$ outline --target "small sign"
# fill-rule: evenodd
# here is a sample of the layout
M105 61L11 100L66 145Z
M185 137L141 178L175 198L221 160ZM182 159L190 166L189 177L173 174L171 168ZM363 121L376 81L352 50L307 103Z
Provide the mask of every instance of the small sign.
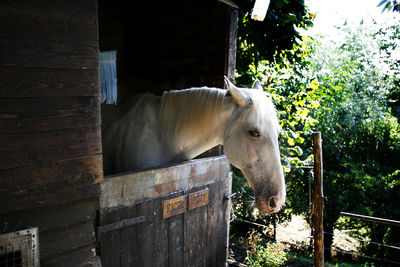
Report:
M208 187L207 189L197 192L190 194L189 195L189 210L191 210L208 204L209 194L209 192Z
M185 195L172 199L163 201L163 219L183 213L186 211L186 195Z

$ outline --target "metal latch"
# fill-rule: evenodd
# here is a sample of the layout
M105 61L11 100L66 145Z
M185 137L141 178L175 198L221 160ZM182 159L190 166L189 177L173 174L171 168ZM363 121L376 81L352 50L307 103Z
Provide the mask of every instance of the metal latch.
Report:
M236 195L240 193L239 190L238 192L234 192L236 193L229 194L225 192L224 195L224 199L226 200L230 200L230 199L235 197Z

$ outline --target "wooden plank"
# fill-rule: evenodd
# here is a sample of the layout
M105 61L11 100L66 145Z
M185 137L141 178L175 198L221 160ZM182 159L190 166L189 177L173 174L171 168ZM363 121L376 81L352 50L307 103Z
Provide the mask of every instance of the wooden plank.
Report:
M98 203L96 198L92 198L79 201L58 205L34 208L26 210L0 214L0 232L5 233L27 228L33 225L39 227L40 231L49 231L47 230L58 228L69 225L75 225L84 222L93 222L96 218L96 210L98 207Z
M220 201L220 212L221 220L219 234L217 238L219 244L217 254L217 266L225 265L227 261L229 249L229 230L230 220L231 202L225 198L225 195L230 195L232 191L232 180L231 173L227 173L227 175L221 182L221 189L220 194L222 194Z
M168 250L168 242L169 234L168 227L169 227L168 223L168 219L163 219L163 213L162 202L170 197L165 197L163 198L158 198L153 201L153 208L154 214L153 221L154 237L152 242L153 250L153 255L154 259L153 262L154 266L168 266L168 261L169 257Z
M135 254L129 254L131 249L135 249L136 230L135 225L123 229L106 232L100 236L100 255L103 266L107 267L120 266L124 266L130 262L133 262L134 258L129 258ZM106 208L100 209L100 226L116 222L127 219L136 217L136 206L131 206L129 207L122 207Z
M141 223L145 222L146 220L145 216L136 216L138 217L134 217L126 219L112 223L106 225L98 226L96 230L97 230L97 234L98 236L102 234L107 232L114 231L127 227L128 227Z
M93 184L91 185L87 185L72 187L73 188L67 187L62 191L50 192L44 195L33 196L29 198L20 199L19 201L10 203L8 202L2 203L5 205L0 207L3 213L7 213L15 211L25 210L37 207L44 207L57 204L61 204L85 199L95 197L99 197L100 193L100 188L99 184Z
M19 31L11 29L0 28L0 42L2 49L0 49L0 66L14 66L48 68L83 69L98 69L98 44L97 40L89 41L78 40L67 37L58 36L27 31Z
M20 0L16 1L12 0L2 0L2 6L12 6L18 8L27 8L40 9L47 10L47 12L62 12L60 6L64 7L69 9L75 7L74 12L79 12L79 10L91 10L97 7L96 2L97 1L89 0L80 1L76 0L60 0L59 3L54 3L54 1L48 0L42 0L39 6L36 4L28 0Z
M220 243L221 238L218 238L220 234L222 219L221 203L223 199L223 187L220 179L214 183L209 185L210 197L207 214L208 221L207 222L207 227L206 240L207 244L206 246L207 250L206 263L207 266L218 266L218 250L219 246L224 245Z
M182 254L183 252L183 266L188 266L189 264L189 246L190 242L189 237L190 237L189 228L189 213L187 212L183 214L183 227L182 232L183 230L183 249Z
M102 266L107 267L121 266L121 259L120 248L121 242L120 237L120 231L116 231L118 232L110 232L106 233L101 236L100 240L98 240L100 247L99 253L102 264Z
M196 185L210 183L216 179L225 176L230 169L230 165L225 156L217 156L212 158L198 159L185 162L178 165L177 164L158 169L154 169L133 173L127 173L109 176L102 182L102 193L100 202L102 208L109 208L123 206L132 206L136 201L147 198L156 198L169 193L185 190Z
M68 36L78 40L97 40L97 10L96 1L75 1L61 0L56 2L47 0L39 2L40 4L30 1L2 1L0 8L0 26L16 30L24 30L34 32Z
M1 134L24 133L38 131L46 131L50 130L87 127L88 125L95 126L100 126L100 102L98 97L76 97L72 98L0 98L0 124Z
M168 245L169 251L168 250L169 262L169 266L184 267L184 258L183 254L184 248L184 215L183 214L174 216L167 219L169 226L168 232L169 231Z
M120 243L121 241L120 248L121 266L135 266L135 264L139 259L140 255L136 253L138 251L141 244L138 244L136 240L137 232L137 228L135 225L130 227L124 228L120 230ZM132 206L132 207L121 209L120 212L121 219L136 217L138 216L136 209L136 206Z
M102 154L60 161L51 161L35 165L26 166L24 167L0 170L0 194L6 194L7 191L19 190L19 194L26 194L36 186L45 186L50 183L56 183L51 187L53 187L59 183L59 186L65 185L63 187L79 184L84 185L98 183L102 181Z
M62 254L53 257L41 259L41 266L56 267L60 267L83 266L95 266L96 260L96 248L94 244L89 245L75 250L68 251ZM119 265L114 265L117 266Z
M158 239L159 237L154 235L154 226L153 222L154 212L154 202L151 198L150 200L146 200L136 206L136 213L147 218L147 220L143 223L136 225L136 241L138 250L129 252L138 255L138 259L134 266L154 266L154 256L153 239Z
M225 75L232 81L234 81L235 77L236 62L237 42L237 33L238 15L238 11L236 10L232 10L230 11L226 11L230 13L227 15L226 32L227 37L225 52L226 50L225 61Z
M33 200L47 194L64 191L79 186L83 186L100 183L102 180L102 155L95 155L89 157L72 159L71 160L51 162L19 168L0 170L0 207L11 205L14 202Z
M42 162L64 160L68 159L93 155L101 153L101 141L100 126L95 127L68 129L48 131L41 132L23 133L8 135L0 135L0 170L14 168L22 166L38 164Z
M122 207L118 209L114 209L106 215L110 221L112 213L116 220L125 220L134 216L134 218L145 216L146 220L140 223L107 233L109 240L106 240L101 237L101 254L103 266L117 266L114 264L118 263L122 266L153 266L153 240L159 236L154 236L154 230L155 232L153 221L154 212L153 207L153 200L149 199L139 203L131 207ZM110 245L102 242L116 242L111 239L119 233L119 240L120 244L115 245L120 249L117 253L113 247L111 250L105 250L102 248L110 248ZM113 235L109 235L113 232Z
M94 244L96 240L95 236L95 232L93 222L87 222L82 224L70 226L64 228L47 231L39 233L40 243L40 250L41 258L45 258L49 257L82 247Z
M188 212L189 216L188 229L187 229L189 237L187 253L188 255L188 266L206 266L206 255L207 247L206 249L207 226L207 222L208 218L207 214L208 206L201 206Z
M0 97L57 97L80 96L99 96L99 76L98 69L88 70L71 70L61 69L39 68L0 67Z

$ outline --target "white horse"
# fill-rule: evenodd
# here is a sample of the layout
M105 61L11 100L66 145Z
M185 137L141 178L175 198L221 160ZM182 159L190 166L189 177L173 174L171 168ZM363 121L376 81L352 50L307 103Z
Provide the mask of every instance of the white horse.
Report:
M103 129L103 142L104 170L106 174L127 171L138 170L191 159L219 144L223 145L225 153L230 163L241 170L255 193L257 208L263 213L270 213L277 212L285 202L285 183L280 158L278 139L280 129L274 105L262 89L259 81L254 82L253 89L236 88L226 77L225 80L228 90L204 87L165 92L160 98L149 94L141 95L121 108L119 116Z

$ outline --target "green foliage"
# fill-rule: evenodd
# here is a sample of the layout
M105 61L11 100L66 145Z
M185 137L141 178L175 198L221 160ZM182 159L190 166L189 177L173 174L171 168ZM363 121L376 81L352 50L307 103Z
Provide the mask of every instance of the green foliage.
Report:
M329 193L326 205L328 209L331 205L336 211L338 207L369 215L381 213L380 216L391 217L396 208L384 215L380 211L379 205L388 205L391 199L377 198L388 193L398 166L397 160L400 155L400 130L398 120L390 111L388 97L396 86L394 73L388 77L387 63L379 52L379 43L374 39L375 33L370 31L367 25L362 23L357 27L346 26L343 30L346 34L344 40L340 43L333 43L329 46L321 47L315 55L315 60L325 59L324 64L315 64L313 72L317 77L322 95L319 109L312 115L317 119L324 137L324 159L327 181L325 188L332 194L339 188L344 189L340 195L329 198Z
M341 41L319 43L319 48L315 52L311 63L313 76L318 80L320 95L320 108L314 110L312 116L319 121L319 129L323 135L324 158L325 226L325 231L332 232L335 223L339 217L340 211L345 211L386 218L396 218L400 217L400 212L395 203L400 200L398 180L400 176L398 170L398 159L400 155L400 129L397 117L392 112L390 102L398 90L399 71L396 64L400 58L391 53L390 47L397 44L383 37L391 34L396 31L385 29L375 30L373 24L362 22L358 25L346 25L341 29L344 37ZM370 228L359 237L370 238L376 242L383 242L384 236L391 229L374 224L361 224L357 221L351 220L341 226L347 228ZM383 255L381 249L374 247L374 253L369 255L383 258L387 256ZM328 236L328 246L331 240ZM365 250L371 250L369 245Z
M341 29L341 38L331 41L321 38L312 39L306 38L291 48L292 53L298 55L301 60L297 62L283 56L279 61L269 60L259 61L250 66L244 74L238 71L238 82L248 79L261 79L276 105L283 130L280 143L287 184L287 198L286 208L278 218L290 217L291 213L308 213L309 209L308 196L309 172L293 166L306 166L312 164L311 138L310 133L317 130L322 132L323 142L325 210L324 227L326 232L333 232L333 227L358 229L353 235L377 242L399 245L398 230L394 228L352 220L338 220L342 211L392 219L400 219L400 210L398 206L400 199L400 172L398 162L400 155L400 126L398 121L399 115L400 56L397 50L399 45L400 25L376 30L375 24L363 21L358 25L344 25ZM366 245L364 249L373 257L392 259L394 252L384 248ZM331 245L332 237L325 236L327 248ZM254 214L249 206L243 216ZM244 195L242 203L246 201Z
M379 6L383 6L382 12L388 11L399 12L400 12L400 2L397 0L381 0L378 5Z
M382 60L386 66L386 77L393 86L390 88L387 100L388 100L388 105L392 110L392 114L399 118L400 118L400 101L399 103L400 95L400 59L398 53L400 46L400 28L395 25L386 28L380 29L373 36L377 41Z
M251 13L255 0L243 0L239 1L240 7L239 12L238 35L237 71L242 75L236 79L241 84L248 84L251 80L251 76L248 72L250 66L258 66L260 61L268 60L272 62L276 61L280 62L282 58L287 58L293 61L300 61L300 55L292 51L292 47L301 41L301 37L299 33L299 29L305 29L312 26L312 15L308 11L303 0L272 0L265 18L263 22L255 21L251 19Z
M286 252L276 244L265 244L259 243L254 250L250 250L248 257L246 258L246 262L249 266L260 267L269 267L282 266L287 260L286 256Z

